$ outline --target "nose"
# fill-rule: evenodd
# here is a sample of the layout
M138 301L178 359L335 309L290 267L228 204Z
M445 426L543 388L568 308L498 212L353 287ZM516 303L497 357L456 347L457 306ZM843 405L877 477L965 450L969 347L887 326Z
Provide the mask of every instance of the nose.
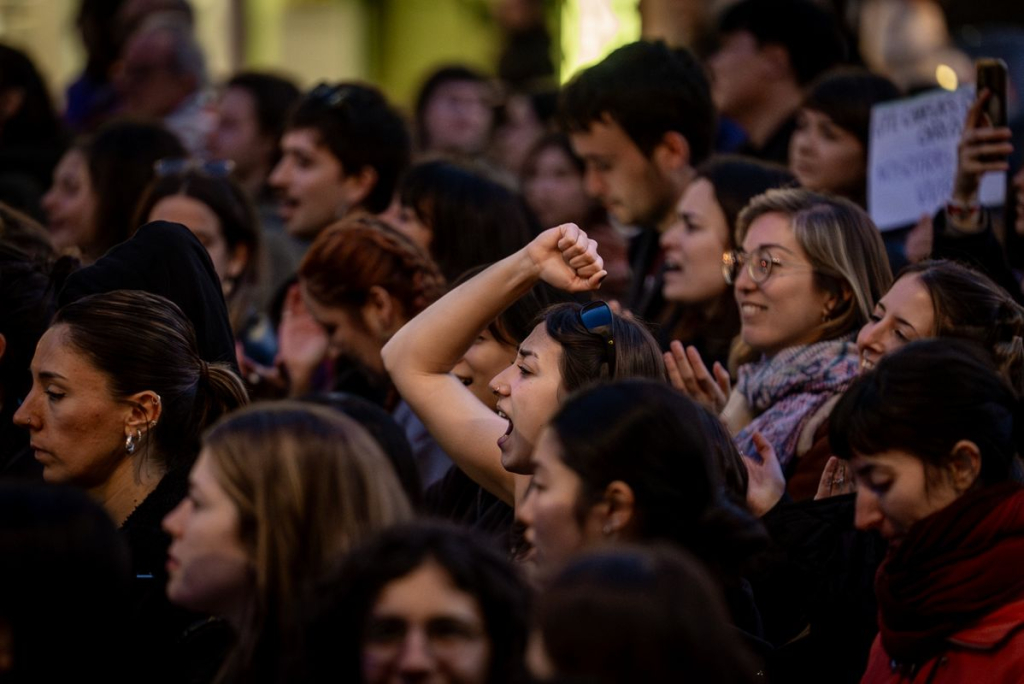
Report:
M876 529L880 527L884 517L878 503L878 497L867 487L862 486L857 489L855 509L855 527L859 530L865 530Z
M736 292L751 292L757 289L758 285L750 275L749 271L748 262L744 262L737 268L734 280L734 287Z
M497 375L489 382L488 386L491 392L496 396L501 397L510 395L510 387L506 377L513 367L511 364L510 366Z
M882 341L884 337L883 331L883 327L880 322L869 320L862 328L858 334L856 342L859 351L870 350L874 352L880 356L886 352L885 347Z
M683 229L678 221L671 224L661 235L659 239L660 244L663 249L667 249L670 247L677 246Z
M425 632L421 629L410 629L407 633L396 663L398 671L404 675L429 673L435 669L435 661Z
M36 392L33 388L26 397L21 405L14 414L13 419L14 424L23 427L31 429L35 428L34 419L34 414L32 408L33 403Z
M164 531L171 535L172 537L177 538L181 536L183 518L185 514L185 508L190 504L187 498L179 502L163 519L161 525Z
M273 169L268 177L268 181L271 186L275 188L280 188L287 184L289 177L289 169L287 168L289 163L286 158L282 158Z
M535 518L534 504L535 498L533 481L531 477L530 483L525 492L522 499L515 508L515 520L528 530L532 530L533 522Z
M595 170L588 166L585 171L584 180L585 189L586 193L592 197L600 199L604 194L604 184L599 173Z

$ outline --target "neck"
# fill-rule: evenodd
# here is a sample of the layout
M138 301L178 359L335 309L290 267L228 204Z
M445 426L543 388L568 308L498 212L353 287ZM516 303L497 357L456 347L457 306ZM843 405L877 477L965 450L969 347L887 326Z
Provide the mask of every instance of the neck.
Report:
M686 188L694 179L695 171L691 165L687 164L670 173L667 177L668 191L671 196L667 211L663 212L662 217L655 227L659 233L665 232L676 220L675 208Z
M762 147L784 122L798 110L803 100L803 92L795 82L786 81L778 83L766 89L765 96L758 105L737 113L733 118L736 123L740 125L747 134L750 142L756 148Z
M155 460L150 456L136 458L143 458L137 466L134 458L127 457L122 459L111 476L101 484L88 490L89 494L100 503L118 527L122 526L129 516L156 487L166 471L155 464Z

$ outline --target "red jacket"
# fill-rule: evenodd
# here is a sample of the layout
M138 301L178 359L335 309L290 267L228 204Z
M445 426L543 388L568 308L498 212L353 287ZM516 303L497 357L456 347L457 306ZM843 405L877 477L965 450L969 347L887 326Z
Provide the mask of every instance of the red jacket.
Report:
M1005 605L947 639L947 651L911 671L903 671L894 665L882 646L881 637L876 637L861 684L1024 684L1024 598Z

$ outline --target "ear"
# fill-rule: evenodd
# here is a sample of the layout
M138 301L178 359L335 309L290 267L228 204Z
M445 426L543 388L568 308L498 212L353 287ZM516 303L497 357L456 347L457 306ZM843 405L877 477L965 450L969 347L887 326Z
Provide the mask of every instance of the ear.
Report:
M764 72L775 80L791 79L795 79L788 51L780 44L769 43L762 46L760 50L760 62L763 66Z
M635 497L632 488L626 483L620 480L615 480L608 485L604 493L604 502L606 509L604 523L602 530L605 537L612 538L619 538L630 535L635 519Z
M667 131L654 149L652 155L652 161L662 172L669 172L688 167L690 163L690 149L687 139L680 133L676 131Z
M362 204L375 185L378 179L378 174L372 166L364 166L358 171L345 175L342 182L342 193L346 204L349 210Z
M979 447L971 440L961 440L954 445L952 452L952 456L948 465L953 486L957 493L961 494L969 490L975 483L980 474L981 464L981 456Z
M150 390L145 390L128 397L127 401L131 408L125 424L125 433L126 437L139 431L146 433L158 423L162 414L162 403L158 394Z
M383 287L375 285L369 289L368 298L361 310L364 324L377 338L387 340L400 326L400 312L398 304L390 294Z
M0 359L2 359L5 353L6 349L6 337L2 334L0 334Z
M824 305L823 319L828 320L834 317L836 311L843 309L849 304L853 297L852 289L844 282L838 294L828 293Z

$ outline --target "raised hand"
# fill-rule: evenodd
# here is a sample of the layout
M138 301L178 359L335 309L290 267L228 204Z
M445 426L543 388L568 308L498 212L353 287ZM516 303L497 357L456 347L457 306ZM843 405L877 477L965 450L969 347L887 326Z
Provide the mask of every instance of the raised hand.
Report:
M993 127L984 112L984 105L991 96L989 90L983 90L968 111L958 147L958 161L953 193L953 199L963 202L973 201L977 193L983 173L1008 171L1009 167L1008 158L1014 149L1011 143L1012 132L1008 127Z
M725 368L717 361L713 366L714 378L708 370L696 348L692 346L685 349L679 341L673 340L670 345L670 351L664 353L664 361L669 380L674 387L717 414L721 413L727 402L731 389L731 383L729 375Z
M603 260L598 253L596 241L592 240L576 224L568 223L546 230L534 239L526 248L527 255L538 270L538 277L553 286L566 291L575 292L597 289L607 273L603 267Z
M748 472L747 504L751 512L758 517L762 516L774 507L782 498L786 484L783 472L773 447L758 431L753 434L753 441L760 457L760 462L744 453L743 460Z
M815 500L852 493L856 491L855 479L846 462L833 455L828 461L823 471L815 497Z
M283 366L290 382L289 393L293 396L299 396L309 391L314 373L327 356L329 341L326 331L312 316L304 305L299 284L293 284L287 292L278 333L279 337L279 349L276 361L278 366Z

